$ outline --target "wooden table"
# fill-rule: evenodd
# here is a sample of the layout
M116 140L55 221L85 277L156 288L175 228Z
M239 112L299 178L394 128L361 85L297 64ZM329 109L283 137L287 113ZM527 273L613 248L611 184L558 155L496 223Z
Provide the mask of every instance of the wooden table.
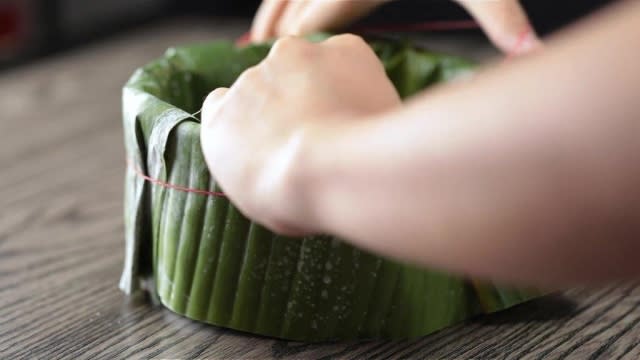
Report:
M127 298L117 288L123 257L123 233L122 204L124 157L121 127L120 90L133 69L160 54L171 45L217 38L236 38L246 27L247 23L216 20L186 22L182 20L152 26L134 33L0 75L0 359L19 359L208 358L212 359L317 358L429 358L446 359L469 358L616 358L640 359L640 289L630 285L592 291L572 290L559 297L546 298L493 316L483 317L418 340L406 342L374 341L307 345L256 337L192 322L161 308ZM451 48L463 48L480 56L487 56L486 46L458 45L464 42L434 40L433 44Z

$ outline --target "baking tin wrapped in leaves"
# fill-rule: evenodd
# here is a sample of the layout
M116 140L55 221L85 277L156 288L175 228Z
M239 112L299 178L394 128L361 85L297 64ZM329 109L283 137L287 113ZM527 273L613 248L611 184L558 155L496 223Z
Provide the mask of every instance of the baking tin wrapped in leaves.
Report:
M208 170L200 148L198 111L206 94L217 87L228 87L247 68L260 62L268 53L270 45L255 45L239 48L226 41L169 49L165 56L136 71L124 89L124 130L128 162L125 211L126 255L120 286L127 294L147 290L169 309L186 317L216 325L263 335L302 341L362 338L404 338L424 335L481 313L500 310L529 299L535 293L501 288L392 261L355 248L331 236L318 236L295 239L276 235L244 217L225 197L187 191L182 188L221 192ZM433 84L451 79L472 69L472 65L463 59L434 53L399 42L377 41L371 43L402 97L407 97Z

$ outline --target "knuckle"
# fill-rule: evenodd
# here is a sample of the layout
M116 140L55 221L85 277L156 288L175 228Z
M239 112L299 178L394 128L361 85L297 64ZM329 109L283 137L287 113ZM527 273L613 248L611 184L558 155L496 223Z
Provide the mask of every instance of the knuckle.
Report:
M300 38L293 36L286 36L279 39L273 45L269 55L276 58L283 56L288 56L294 53L297 53L307 48L309 44L304 40Z
M277 24L276 29L276 33L280 40L284 38L290 37L295 35L291 32L292 22L282 21Z
M229 89L226 88L218 88L209 93L203 102L201 112L202 110L201 118L203 123L208 125L212 124L211 119L219 112L222 107L222 103L226 100L225 95Z
M250 83L254 83L260 80L261 76L261 72L259 64L255 66L251 67L246 70L240 75L236 81L236 84Z
M275 42L272 47L271 52L274 56L275 55L291 50L291 48L295 46L297 42L296 38L292 36L285 36L275 41Z
M216 103L226 94L227 90L226 88L217 88L209 93L205 101L206 104L214 104Z
M343 35L338 35L333 37L328 40L334 42L339 45L356 46L368 46L365 41L362 37L354 34L341 34Z
M301 21L296 21L295 23L289 24L287 28L283 34L287 34L297 36L303 36L304 34L308 34L312 32L314 30L313 26L308 23L309 22Z

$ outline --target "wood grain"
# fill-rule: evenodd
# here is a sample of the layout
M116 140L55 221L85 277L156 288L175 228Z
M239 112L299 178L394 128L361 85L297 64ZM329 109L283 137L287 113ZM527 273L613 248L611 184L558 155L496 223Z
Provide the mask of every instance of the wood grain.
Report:
M401 342L377 341L319 344L299 344L252 336L189 321L139 299L127 299L117 288L123 257L122 193L124 161L120 113L120 89L134 68L159 55L171 45L217 38L235 38L247 27L246 23L211 19L172 22L158 25L41 63L0 75L0 327L0 359L128 359L157 358L200 359L361 359L464 359L471 358L510 359L640 359L640 288L632 285L622 285L596 291L576 290L530 303L496 315L483 317L418 340ZM492 52L483 45L474 47L465 42L466 52L485 57ZM448 49L462 43L434 39L432 43Z

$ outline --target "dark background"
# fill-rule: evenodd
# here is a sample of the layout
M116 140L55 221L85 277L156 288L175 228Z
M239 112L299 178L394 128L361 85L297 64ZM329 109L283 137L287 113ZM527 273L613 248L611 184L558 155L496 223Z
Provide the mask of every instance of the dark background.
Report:
M84 45L113 34L121 33L137 26L169 17L190 15L209 16L230 16L251 18L260 0L54 0L0 0L0 70L25 63L70 48ZM391 24L438 20L453 20L469 18L464 12L452 2L447 0L399 0L384 6L362 22L370 24ZM586 0L568 1L546 0L524 0L523 3L531 17L535 27L541 34L546 35L613 0Z

